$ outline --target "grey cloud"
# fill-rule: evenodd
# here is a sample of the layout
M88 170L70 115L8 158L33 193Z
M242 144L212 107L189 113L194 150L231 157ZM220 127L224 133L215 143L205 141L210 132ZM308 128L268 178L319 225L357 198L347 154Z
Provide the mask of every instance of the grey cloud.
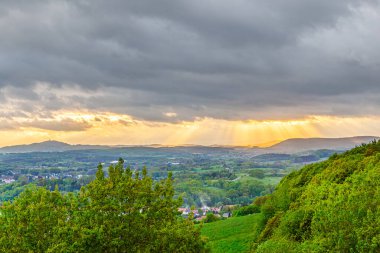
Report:
M3 120L0 116L1 121L0 122L0 131L7 130L12 130L16 128L12 122L8 120L4 119Z
M300 117L311 114L343 115L368 113L375 114L380 102L375 99L368 99L368 94L379 97L380 36L375 33L380 29L379 1L332 1L328 0L314 1L295 0L285 1L270 0L266 1L145 1L66 1L2 1L0 8L0 27L3 38L0 43L0 83L3 87L0 98L20 112L38 114L61 109L85 109L108 111L129 114L138 119L175 122L203 117L210 117L230 119L257 119L287 117ZM76 86L81 94L65 94L66 89ZM352 98L361 105L361 109L352 109L352 102L347 98ZM47 82L46 90L36 88L38 82ZM178 117L166 117L166 112L176 112ZM368 11L378 15L367 15Z
M58 120L54 119L35 119L31 118L26 121L28 115L21 113L13 113L15 114L9 113L10 114L4 113L0 113L0 130L8 130L24 128L34 128L47 130L58 131L83 131L92 127L90 123L83 120L81 121L75 121L71 119L62 119ZM20 117L24 119L21 121L16 120Z
M88 122L82 121L76 121L69 119L64 119L62 120L55 121L39 120L35 120L28 122L20 124L19 126L24 127L29 127L48 130L59 131L83 131L92 127L91 126Z

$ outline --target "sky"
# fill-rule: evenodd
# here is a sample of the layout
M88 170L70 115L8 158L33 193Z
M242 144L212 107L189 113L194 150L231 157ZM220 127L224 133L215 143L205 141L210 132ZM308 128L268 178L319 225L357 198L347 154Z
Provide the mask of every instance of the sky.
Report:
M80 0L76 1L44 0L2 0L0 8L0 146L55 140L76 144L140 145L153 144L175 145L186 144L219 145L266 145L289 138L302 137L338 137L362 135L380 136L380 0L264 0L191 0L158 0L154 1L138 0Z

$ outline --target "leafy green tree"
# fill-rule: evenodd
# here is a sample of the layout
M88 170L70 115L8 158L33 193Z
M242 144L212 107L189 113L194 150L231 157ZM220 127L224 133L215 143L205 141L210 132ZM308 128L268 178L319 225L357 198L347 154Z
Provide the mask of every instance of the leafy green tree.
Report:
M219 219L215 214L211 213L207 213L206 216L206 217L203 221L206 223L214 222L219 220Z
M253 169L255 170L251 170L249 173L250 176L255 177L259 179L263 179L265 176L265 174L263 170L257 169Z
M28 251L39 252L47 252L51 245L55 244L57 230L59 230L60 223L64 222L68 217L67 207L69 207L72 196L64 196L59 193L58 189L52 192L42 188L32 187L27 189L12 203L5 203L1 210L0 223L0 248L2 252L24 252Z
M233 211L233 216L243 216L251 214L258 213L260 212L260 206L251 204L253 205L250 205L241 207L236 210Z
M148 176L145 168L142 173L132 172L129 168L124 169L124 162L121 158L118 164L109 167L109 177L105 177L102 166L99 165L95 180L88 185L83 187L78 195L70 194L65 195L56 190L52 192L40 187L27 190L12 202L6 203L1 210L0 223L0 251L5 252L201 252L206 251L204 241L201 237L199 229L189 220L184 220L176 215L178 208L181 204L181 199L173 199L174 194L171 175L166 179L156 183Z

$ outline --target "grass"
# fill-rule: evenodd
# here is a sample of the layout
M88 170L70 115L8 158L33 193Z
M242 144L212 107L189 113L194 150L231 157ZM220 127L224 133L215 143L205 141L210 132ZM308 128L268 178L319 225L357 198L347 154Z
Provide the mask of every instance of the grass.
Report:
M211 223L207 223L203 225L202 230L202 235L208 237L208 245L211 249L213 253L226 253L230 252L232 253L245 252L249 251L254 234L254 223L259 222L260 216L255 214L256 215L251 215L239 217L235 217L224 220Z
M259 179L262 183L267 184L274 185L274 186L278 184L282 179L284 177L266 177L262 179Z
M263 183L265 184L274 185L274 186L278 184L282 179L284 177L279 177L267 176L261 179L249 176L247 173L238 173L237 176L240 177L239 181L242 182L258 181Z

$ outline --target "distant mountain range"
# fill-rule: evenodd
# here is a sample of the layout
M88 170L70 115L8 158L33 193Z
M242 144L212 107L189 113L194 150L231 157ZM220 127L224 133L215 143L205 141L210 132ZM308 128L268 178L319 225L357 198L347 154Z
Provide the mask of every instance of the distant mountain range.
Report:
M59 152L73 150L78 150L99 149L110 148L109 146L93 145L73 145L62 142L56 141L46 141L42 142L23 145L8 146L6 147L0 148L0 153L17 153L40 152Z
M283 141L269 147L263 148L256 147L250 148L258 153L294 153L307 151L324 149L335 150L347 150L363 143L368 143L376 139L380 139L380 137L372 136L355 136L357 137L334 138L294 138ZM117 146L95 145L73 145L56 141L47 141L43 142L24 145L7 146L7 147L0 148L0 153L16 153L39 152L58 152L74 150L106 149L125 147L132 147L130 146ZM223 146L207 146L185 145L177 148L190 148L194 149L199 148L227 148ZM158 148L166 146L154 145L145 146L146 147L153 148ZM235 148L232 146L228 146L228 148ZM235 147L240 149L245 147ZM175 146L170 148L176 148ZM143 146L137 146L140 147L145 147Z
M334 138L295 138L286 140L279 143L264 149L268 151L275 153L292 153L313 150L327 149L334 150L347 150L364 143L368 143L376 139L380 139L380 137L372 136L358 136L354 137Z

